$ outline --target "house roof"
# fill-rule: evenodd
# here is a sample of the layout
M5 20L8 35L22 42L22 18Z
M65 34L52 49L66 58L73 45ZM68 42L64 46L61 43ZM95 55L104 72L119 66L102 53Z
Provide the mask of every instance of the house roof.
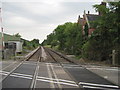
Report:
M12 36L14 35L5 34L4 32L4 42L13 41L21 41L21 38L20 37ZM2 33L0 31L0 38L2 38Z
M88 19L88 21L94 21L98 19L99 15L91 14L86 14L86 15Z

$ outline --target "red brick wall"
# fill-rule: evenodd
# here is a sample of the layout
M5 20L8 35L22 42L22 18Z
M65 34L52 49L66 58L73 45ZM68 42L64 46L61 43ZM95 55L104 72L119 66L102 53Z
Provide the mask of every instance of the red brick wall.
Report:
M89 34L90 36L95 29L94 28L90 28L89 30Z

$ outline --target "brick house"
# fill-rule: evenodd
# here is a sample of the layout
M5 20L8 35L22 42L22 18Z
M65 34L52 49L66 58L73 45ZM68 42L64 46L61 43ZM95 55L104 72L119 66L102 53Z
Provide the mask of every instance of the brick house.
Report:
M78 18L78 23L82 25L83 36L85 33L85 31L84 31L86 23L88 26L88 35L89 35L93 34L91 33L96 29L92 27L90 23L91 22L97 20L100 15L93 14L89 14L89 10L87 14L86 13L84 10L83 18L80 18L80 15Z
M91 24L91 22L95 21L103 14L100 12L97 14L90 14L89 10L87 14L85 11L84 9L84 11L83 18L79 17L81 16L79 15L77 23L82 25L82 31L84 36L85 32L84 30L85 28L86 23L88 27L88 35L90 36L93 32L95 29ZM107 3L103 2L99 5L103 5L106 6L106 4Z

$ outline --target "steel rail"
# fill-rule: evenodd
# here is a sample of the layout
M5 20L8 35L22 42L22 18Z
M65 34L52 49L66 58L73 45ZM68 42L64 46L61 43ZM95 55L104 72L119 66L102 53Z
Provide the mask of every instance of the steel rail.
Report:
M34 53L26 58L28 59L25 59L25 61L29 61L30 58L34 55L35 55L35 54L40 48L39 46L37 50L34 51L36 52L32 52Z
M73 78L76 84L77 85L78 85L81 90L84 90L82 86L78 84L78 83L75 79L69 72L64 69L62 63L57 60L56 61L56 57L55 59L54 56L50 53L51 49L47 49L44 47L43 47L49 54L56 62L60 64L60 65L67 74L72 78ZM60 55L57 56L62 57ZM55 52L54 54L56 54ZM64 57L63 59L65 59ZM49 52L49 50L50 50L50 51ZM72 63L73 63L73 62L72 61Z
M61 63L57 61L49 51L48 49L43 47L46 51L47 53L48 51L48 53L52 58L54 61L59 63Z
M38 46L38 50L37 50L30 56L26 59L24 60L12 70L10 71L8 75L3 78L0 82L1 83L2 82L9 76L18 68L26 61L30 59L33 55L34 54L41 48L39 47Z
M40 53L40 55L38 57L37 64L34 74L30 87L30 90L35 90L36 81L38 74L39 68L39 64L41 60L41 52ZM40 48L40 52L41 50L41 46Z
M60 57L67 61L71 63L74 63L77 64L65 56L49 48L46 49L48 49L59 56ZM45 47L44 46L44 48L45 48Z
M65 59L66 60L78 65L78 64L72 61L68 58L61 54L51 49L48 49L53 52L59 56ZM75 83L83 90L85 89L83 86L78 83ZM72 75L67 71L64 69L70 76ZM118 88L117 88L114 90L119 89L120 89L120 87ZM85 70L86 68L82 66ZM96 75L98 74L93 73ZM101 78L105 79L102 77L101 77ZM61 65L63 66L62 63ZM76 80L75 79L75 81L76 81ZM113 83L113 85L114 85L114 84Z

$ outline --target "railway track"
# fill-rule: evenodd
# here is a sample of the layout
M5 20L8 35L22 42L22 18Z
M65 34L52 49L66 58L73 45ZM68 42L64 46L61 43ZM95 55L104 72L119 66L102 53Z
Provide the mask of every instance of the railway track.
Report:
M48 53L52 58L54 61L62 65L62 64L67 63L65 64L69 63L67 64L71 63L75 63L66 58L54 51L50 49L46 48L43 48L47 51L45 52L49 52Z
M65 56L53 50L44 47L40 47L36 49L31 53L30 53L28 57L24 60L15 66L11 71L7 70L8 67L2 71L2 75L4 75L4 77L2 80L2 90L11 88L15 90L16 90L20 88L26 88L32 90L37 89L35 88L41 89L46 88L57 90L84 90L95 89L100 90L98 89L105 90L117 90L118 88L119 87L115 85L102 78L95 74L89 71L85 68L80 65L78 65L76 64Z
M14 68L9 72L6 72L4 69L3 72L5 74L2 74L6 76L2 79L2 90L6 89L7 88L34 88L35 81L37 72L39 65L38 66L40 59L40 55L41 57L40 53L41 49L40 51L41 48L40 47L38 48L31 53L26 59L22 61ZM24 83L27 82L27 83L25 86ZM16 82L17 81L19 82Z
M57 52L51 49L45 48L45 49L50 55L53 59L53 60L61 65L65 72L66 71L72 78L76 78L74 80L79 87L86 90L94 89L97 90L119 90L120 88L116 85L110 82L99 76L94 73L91 72L84 67L80 65L79 65L72 61L68 58L60 53Z

